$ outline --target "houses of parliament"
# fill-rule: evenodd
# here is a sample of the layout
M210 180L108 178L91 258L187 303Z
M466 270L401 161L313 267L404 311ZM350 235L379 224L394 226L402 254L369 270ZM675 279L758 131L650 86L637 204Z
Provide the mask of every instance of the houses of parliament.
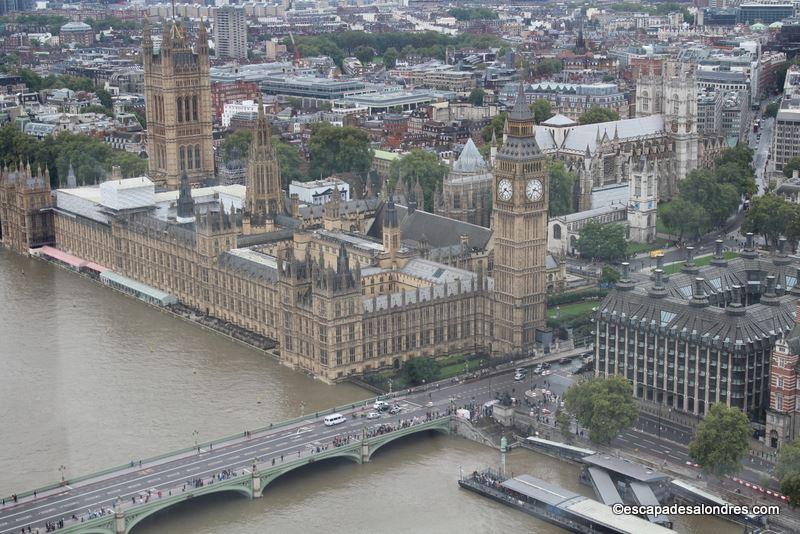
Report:
M213 181L206 32L202 25L194 44L179 23L167 23L159 50L154 52L148 30L143 43L149 146L149 176L123 178L118 169L100 186L79 187L73 182L51 191L48 173L24 163L0 170L0 224L3 245L26 255L40 250L73 266L85 266L116 287L127 284L150 294L167 294L181 305L278 342L281 362L330 382L381 369L401 366L410 358L483 351L493 354L528 354L548 340L545 319L548 177L535 134L534 119L522 93L507 119L505 144L497 151L494 169L492 229L422 211L413 198L342 199L336 190L323 206L304 205L281 189L280 171L262 104L247 161L247 185L197 187Z

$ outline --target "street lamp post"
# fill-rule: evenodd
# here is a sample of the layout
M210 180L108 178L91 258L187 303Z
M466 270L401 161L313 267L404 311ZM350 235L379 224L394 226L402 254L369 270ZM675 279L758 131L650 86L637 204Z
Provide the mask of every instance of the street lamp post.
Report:
M65 472L67 468L63 464L59 466L58 471L60 472L61 478L61 486L65 485Z
M197 448L198 442L199 433L198 430L194 429L192 435L193 435L195 448Z
M389 395L391 395L392 391L392 380L390 377L388 380L389 391Z
M304 415L305 405L304 401L301 401L300 404L301 413L301 417L305 416Z

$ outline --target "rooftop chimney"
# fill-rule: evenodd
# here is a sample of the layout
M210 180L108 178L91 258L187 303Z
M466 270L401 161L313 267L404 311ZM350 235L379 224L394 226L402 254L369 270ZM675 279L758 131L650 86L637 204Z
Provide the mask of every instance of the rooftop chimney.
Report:
M664 273L663 269L656 268L654 272L654 283L648 292L649 296L653 298L659 298L667 296L667 292L663 282L663 277Z
M745 312L745 308L742 304L741 300L742 294L742 287L738 285L731 286L731 304L725 308L728 315L743 315Z
M630 264L627 262L622 262L622 268L623 268L620 280L616 285L616 289L623 291L627 291L633 289L634 285L632 280L630 278Z
M753 234L754 233L750 232L746 234L746 241L745 248L741 255L743 258L750 259L755 259L758 255L755 249Z
M785 237L780 237L778 240L776 254L772 262L776 265L787 265L791 263L786 248L787 241Z
M703 277L696 277L693 284L692 289L692 296L691 305L697 307L704 307L709 305L708 299L707 299L703 285L704 281Z
M699 270L694 261L694 247L688 246L690 247L686 247L686 252L687 256L686 261L684 265L681 270L685 273L692 274L697 273Z
M718 238L715 242L715 250L714 255L710 263L712 265L722 267L727 266L727 261L724 256L723 249L723 240Z

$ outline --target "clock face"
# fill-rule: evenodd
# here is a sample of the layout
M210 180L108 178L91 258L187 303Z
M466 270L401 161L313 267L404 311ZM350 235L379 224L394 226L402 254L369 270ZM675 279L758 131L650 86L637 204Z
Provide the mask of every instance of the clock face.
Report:
M513 191L512 183L507 179L502 179L498 184L498 197L500 200L507 201L511 199Z
M543 185L541 181L537 179L529 180L526 186L526 195L529 200L534 201L538 201L542 198L543 190Z

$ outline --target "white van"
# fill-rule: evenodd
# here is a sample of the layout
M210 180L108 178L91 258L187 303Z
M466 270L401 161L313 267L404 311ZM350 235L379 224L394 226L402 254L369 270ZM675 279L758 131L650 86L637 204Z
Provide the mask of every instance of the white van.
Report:
M347 419L340 413L336 413L324 417L324 422L326 426L333 426L342 423L346 422Z

